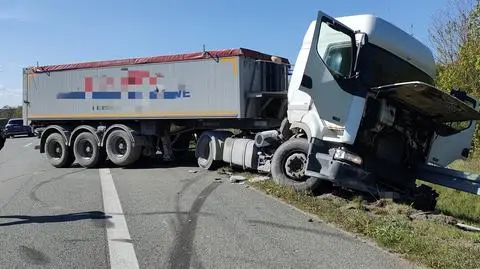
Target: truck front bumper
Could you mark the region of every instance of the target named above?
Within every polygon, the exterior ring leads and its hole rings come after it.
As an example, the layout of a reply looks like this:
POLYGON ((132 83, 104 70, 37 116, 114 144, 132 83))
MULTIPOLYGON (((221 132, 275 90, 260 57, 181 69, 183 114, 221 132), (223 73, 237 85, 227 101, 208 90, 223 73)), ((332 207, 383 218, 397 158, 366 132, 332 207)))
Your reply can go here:
POLYGON ((336 160, 331 155, 320 153, 316 153, 314 154, 310 154, 308 159, 307 166, 306 175, 330 181, 335 185, 360 191, 371 192, 371 186, 375 186, 375 178, 373 174, 363 169, 359 166, 336 160))

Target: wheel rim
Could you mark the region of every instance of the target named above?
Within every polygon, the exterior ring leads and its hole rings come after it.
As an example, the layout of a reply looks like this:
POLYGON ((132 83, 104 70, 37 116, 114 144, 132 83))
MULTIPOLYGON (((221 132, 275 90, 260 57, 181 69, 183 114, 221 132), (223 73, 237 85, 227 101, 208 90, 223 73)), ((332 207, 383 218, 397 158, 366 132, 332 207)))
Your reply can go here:
POLYGON ((303 153, 293 153, 286 158, 284 168, 285 170, 285 174, 290 178, 296 181, 302 182, 306 180, 305 174, 306 162, 306 155, 303 153))
POLYGON ((90 159, 93 157, 94 153, 94 146, 87 140, 86 140, 83 139, 78 142, 76 150, 80 157, 84 159, 90 159))
POLYGON ((127 142, 121 137, 114 137, 112 143, 113 147, 112 148, 112 152, 117 158, 121 158, 124 157, 127 152, 127 142))
POLYGON ((60 159, 62 156, 63 151, 62 147, 60 143, 56 141, 53 141, 49 143, 47 147, 47 151, 49 156, 55 159, 60 159))

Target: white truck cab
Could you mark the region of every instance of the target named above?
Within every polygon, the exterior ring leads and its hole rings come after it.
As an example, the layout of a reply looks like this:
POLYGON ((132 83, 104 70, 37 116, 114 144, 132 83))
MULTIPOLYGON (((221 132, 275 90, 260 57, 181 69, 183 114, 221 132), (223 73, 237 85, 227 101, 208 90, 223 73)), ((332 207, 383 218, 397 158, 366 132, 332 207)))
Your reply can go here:
MULTIPOLYGON (((480 118, 480 114, 477 110, 477 101, 461 91, 453 91, 449 94, 433 86, 436 73, 435 63, 431 50, 413 37, 387 21, 371 15, 361 15, 333 18, 319 11, 317 19, 311 23, 305 35, 288 88, 288 108, 287 115, 290 129, 304 133, 310 143, 305 175, 314 178, 326 179, 343 186, 370 191, 379 189, 379 185, 393 187, 408 192, 415 187, 416 169, 427 164, 445 167, 455 160, 466 158, 471 146, 476 123, 480 118)), ((310 179, 298 184, 299 188, 311 188, 315 181, 310 179)))
MULTIPOLYGON (((434 58, 430 50, 416 39, 383 19, 370 15, 357 15, 334 19, 320 12, 316 21, 312 22, 306 33, 296 61, 288 91, 288 119, 293 128, 301 128, 311 137, 326 141, 351 145, 355 143, 369 95, 369 88, 413 81, 418 81, 432 85, 436 74, 434 58)), ((462 125, 448 121, 448 125, 468 126, 453 134, 445 135, 434 134, 434 139, 428 153, 428 161, 438 165, 445 166, 457 159, 464 158, 465 150, 470 148, 476 122, 470 119, 462 125)), ((476 109, 476 101, 469 98, 472 109, 476 109)), ((387 116, 381 115, 383 121, 394 121, 394 115, 390 120, 387 116)), ((395 113, 394 107, 386 107, 387 113, 395 113)), ((440 110, 445 103, 436 103, 440 110)), ((411 94, 423 94, 418 91, 412 91, 411 94)), ((466 106, 462 102, 456 102, 460 106, 466 106)))

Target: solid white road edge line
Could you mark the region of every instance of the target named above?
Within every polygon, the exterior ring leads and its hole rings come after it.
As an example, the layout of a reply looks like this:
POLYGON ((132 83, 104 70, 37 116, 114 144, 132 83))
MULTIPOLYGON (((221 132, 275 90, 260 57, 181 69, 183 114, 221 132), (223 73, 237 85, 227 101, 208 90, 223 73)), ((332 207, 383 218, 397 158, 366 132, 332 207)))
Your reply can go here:
POLYGON ((29 143, 25 145, 23 146, 26 147, 27 147, 33 144, 34 143, 29 143))
POLYGON ((113 224, 106 228, 107 230, 107 237, 110 261, 110 268, 116 269, 119 268, 130 268, 134 269, 139 267, 137 259, 126 222, 116 188, 109 168, 104 168, 99 170, 102 190, 105 215, 112 218, 106 219, 113 224))

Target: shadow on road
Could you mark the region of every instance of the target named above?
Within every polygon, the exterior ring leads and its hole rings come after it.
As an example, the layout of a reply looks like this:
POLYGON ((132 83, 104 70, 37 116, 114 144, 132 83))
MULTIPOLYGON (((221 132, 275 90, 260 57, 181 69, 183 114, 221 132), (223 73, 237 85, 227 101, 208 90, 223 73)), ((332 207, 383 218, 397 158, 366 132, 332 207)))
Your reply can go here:
POLYGON ((92 211, 90 212, 85 212, 66 214, 46 216, 36 216, 18 215, 4 216, 0 216, 0 219, 19 219, 21 220, 10 222, 4 223, 0 223, 0 227, 5 226, 9 226, 25 224, 42 223, 52 223, 69 222, 83 220, 91 220, 108 219, 112 216, 106 216, 104 212, 98 211, 92 211))
POLYGON ((177 159, 173 161, 166 162, 159 156, 152 158, 142 158, 132 165, 122 169, 149 169, 168 168, 187 167, 198 168, 197 160, 192 156, 187 156, 177 159))

